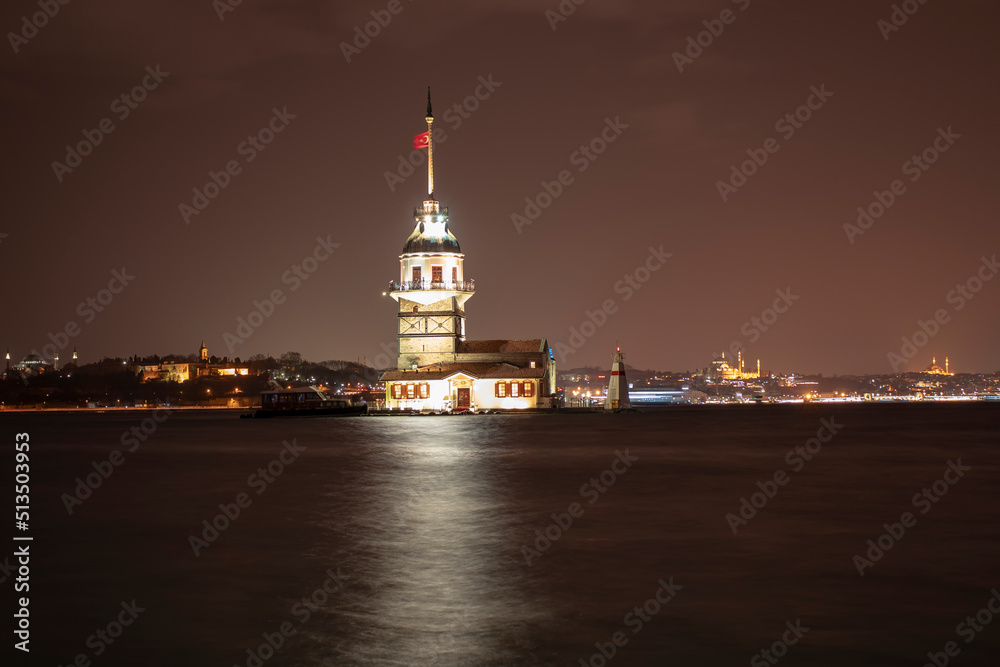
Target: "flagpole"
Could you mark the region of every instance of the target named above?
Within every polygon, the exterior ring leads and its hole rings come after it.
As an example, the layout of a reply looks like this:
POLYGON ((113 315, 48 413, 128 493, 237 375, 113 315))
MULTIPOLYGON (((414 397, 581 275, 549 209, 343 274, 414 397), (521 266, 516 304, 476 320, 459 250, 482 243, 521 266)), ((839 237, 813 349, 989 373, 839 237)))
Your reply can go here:
POLYGON ((434 119, 432 113, 430 86, 428 86, 427 114, 425 118, 428 128, 428 136, 427 140, 428 154, 428 198, 433 200, 434 196, 433 152, 432 131, 432 124, 434 119))

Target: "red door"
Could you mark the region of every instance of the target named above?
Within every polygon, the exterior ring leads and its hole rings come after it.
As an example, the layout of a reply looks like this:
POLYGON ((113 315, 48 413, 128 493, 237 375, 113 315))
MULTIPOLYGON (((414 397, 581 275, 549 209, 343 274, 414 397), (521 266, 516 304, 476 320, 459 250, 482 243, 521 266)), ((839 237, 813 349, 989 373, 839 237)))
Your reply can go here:
POLYGON ((471 405, 470 394, 470 388, 457 388, 457 409, 469 409, 471 405))

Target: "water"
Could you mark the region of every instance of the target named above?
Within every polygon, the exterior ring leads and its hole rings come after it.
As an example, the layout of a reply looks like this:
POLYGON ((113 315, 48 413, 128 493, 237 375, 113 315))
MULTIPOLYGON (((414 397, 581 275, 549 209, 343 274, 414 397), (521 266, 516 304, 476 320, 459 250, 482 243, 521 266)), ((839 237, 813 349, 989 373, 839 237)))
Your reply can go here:
POLYGON ((788 665, 922 665, 950 640, 961 648, 952 665, 991 665, 1000 651, 1000 616, 967 643, 955 626, 984 607, 1000 581, 1000 464, 996 427, 1000 405, 757 406, 674 408, 639 414, 263 420, 239 420, 231 413, 176 412, 131 453, 119 439, 151 413, 0 415, 5 441, 26 430, 32 442, 31 664, 68 665, 81 653, 100 665, 581 665, 745 665, 781 638, 788 621, 808 629, 781 660, 788 665), (917 521, 861 578, 852 559, 908 510, 917 521), (779 469, 791 477, 735 536, 725 518, 779 469), (116 448, 125 461, 69 516, 62 498, 116 448), (188 540, 242 492, 250 504, 196 557, 188 540), (844 427, 797 473, 783 460, 788 450, 804 444, 830 418, 844 427), (910 500, 959 459, 970 468, 924 515, 910 500), (110 623, 133 598, 143 610, 111 645, 89 636, 110 623), (292 440, 305 449, 266 484, 257 476, 292 440), (670 602, 647 604, 645 621, 634 613, 674 578, 670 602), (572 503, 581 505, 569 528, 553 527, 552 514, 568 514, 572 503), (281 647, 256 661, 267 634, 281 647), (534 544, 546 527, 557 540, 534 544), (528 565, 522 546, 540 547, 528 565), (615 655, 605 661, 595 643, 615 655))

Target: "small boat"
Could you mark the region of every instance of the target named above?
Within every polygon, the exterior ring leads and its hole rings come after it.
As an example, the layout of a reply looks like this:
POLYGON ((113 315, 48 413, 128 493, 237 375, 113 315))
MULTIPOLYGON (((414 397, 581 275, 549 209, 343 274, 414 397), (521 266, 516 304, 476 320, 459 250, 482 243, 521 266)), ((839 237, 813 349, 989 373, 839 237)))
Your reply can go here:
POLYGON ((257 418, 307 416, 348 416, 365 414, 368 406, 361 395, 335 395, 319 387, 312 385, 307 387, 282 389, 280 386, 261 392, 261 406, 251 415, 243 415, 257 418))

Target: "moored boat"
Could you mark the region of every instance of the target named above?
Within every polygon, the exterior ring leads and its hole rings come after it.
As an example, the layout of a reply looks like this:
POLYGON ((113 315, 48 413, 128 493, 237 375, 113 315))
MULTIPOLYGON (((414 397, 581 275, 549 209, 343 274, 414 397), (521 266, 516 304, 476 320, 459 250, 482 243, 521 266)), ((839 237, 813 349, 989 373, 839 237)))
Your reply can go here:
POLYGON ((256 418, 306 416, 348 416, 364 414, 368 408, 365 400, 359 395, 336 395, 314 385, 313 386, 294 388, 275 388, 261 392, 261 405, 254 413, 247 415, 256 418))

